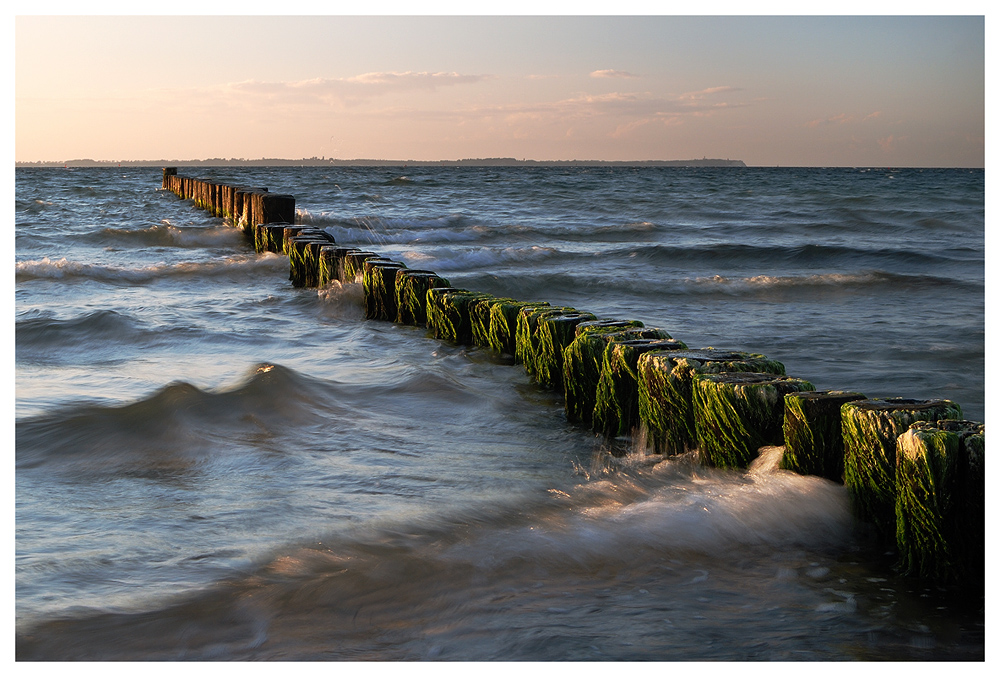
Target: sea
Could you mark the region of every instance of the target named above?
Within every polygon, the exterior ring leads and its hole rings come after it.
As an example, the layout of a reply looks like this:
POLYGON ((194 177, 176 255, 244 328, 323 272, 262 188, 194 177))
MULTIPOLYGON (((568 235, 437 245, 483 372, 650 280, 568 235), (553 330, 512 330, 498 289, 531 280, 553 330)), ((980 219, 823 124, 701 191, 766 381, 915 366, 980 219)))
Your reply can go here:
MULTIPOLYGON (((855 519, 841 484, 778 470, 779 449, 765 450, 746 471, 700 466, 696 454, 659 457, 636 434, 611 442, 567 421, 561 393, 539 387, 510 359, 485 349, 437 341, 424 328, 365 319, 359 283, 339 281, 321 289, 292 287, 286 257, 256 253, 239 229, 163 189, 159 167, 16 168, 14 259, 15 648, 17 660, 156 661, 984 661, 986 597, 933 587, 897 574, 894 555, 855 519)), ((960 404, 966 420, 985 420, 985 171, 976 169, 397 166, 389 167, 181 167, 180 174, 296 196, 296 222, 323 229, 344 245, 358 246, 448 278, 452 285, 527 301, 544 301, 664 329, 690 347, 762 352, 820 389, 855 390, 872 397, 946 398, 960 404)))

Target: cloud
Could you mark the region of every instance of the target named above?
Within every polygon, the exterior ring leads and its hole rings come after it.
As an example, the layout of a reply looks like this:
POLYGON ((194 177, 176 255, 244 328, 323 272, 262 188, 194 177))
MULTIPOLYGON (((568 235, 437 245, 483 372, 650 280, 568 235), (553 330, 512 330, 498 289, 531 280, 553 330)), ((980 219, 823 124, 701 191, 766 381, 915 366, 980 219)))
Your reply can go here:
POLYGON ((730 86, 718 86, 699 90, 694 92, 690 92, 680 95, 679 99, 684 100, 694 100, 692 101, 702 100, 712 95, 734 91, 738 91, 738 89, 730 86))
POLYGON ((347 78, 342 80, 343 82, 370 85, 386 86, 399 89, 428 88, 434 88, 438 86, 444 86, 464 84, 471 84, 492 78, 487 75, 465 75, 455 72, 407 72, 373 72, 347 78))
MULTIPOLYGON (((826 118, 822 118, 810 121, 804 124, 805 127, 814 128, 824 125, 837 125, 856 122, 859 118, 854 114, 840 113, 826 118)), ((876 111, 863 117, 860 121, 864 122, 878 118, 882 115, 881 111, 876 111)))
POLYGON ((877 139, 877 143, 883 152, 889 152, 894 151, 899 143, 906 140, 907 136, 901 136, 889 135, 889 136, 877 139))
POLYGON ((249 80, 183 92, 172 92, 167 95, 173 98, 187 94, 205 101, 211 100, 217 105, 245 106, 259 104, 262 99, 270 104, 306 106, 357 105, 376 97, 402 92, 433 91, 439 88, 469 85, 493 79, 492 75, 472 74, 463 74, 455 72, 371 72, 345 78, 318 78, 295 81, 265 81, 249 80))
POLYGON ((606 69, 604 70, 598 70, 590 73, 590 77, 597 78, 613 78, 634 79, 640 77, 629 72, 612 69, 606 69))

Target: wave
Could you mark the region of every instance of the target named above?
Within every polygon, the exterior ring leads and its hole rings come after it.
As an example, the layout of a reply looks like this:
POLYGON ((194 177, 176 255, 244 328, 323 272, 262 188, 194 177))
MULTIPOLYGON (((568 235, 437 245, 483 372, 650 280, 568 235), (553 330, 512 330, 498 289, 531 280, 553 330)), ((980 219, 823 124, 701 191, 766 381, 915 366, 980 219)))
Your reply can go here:
POLYGON ((777 290, 784 289, 820 290, 824 289, 869 290, 876 288, 885 288, 899 290, 912 290, 928 288, 973 288, 981 286, 950 278, 929 275, 892 273, 884 271, 864 271, 850 274, 837 273, 781 276, 759 275, 747 277, 728 277, 719 275, 686 279, 678 285, 686 291, 706 291, 739 294, 771 289, 777 290))
POLYGON ((311 425, 326 443, 335 434, 331 422, 348 427, 362 425, 374 415, 384 424, 384 416, 399 416, 401 421, 418 414, 434 415, 444 404, 454 413, 461 410, 470 415, 478 414, 489 401, 466 385, 424 369, 402 369, 378 357, 376 371, 381 371, 378 383, 343 383, 315 378, 273 363, 256 364, 240 384, 220 390, 204 390, 186 382, 175 382, 136 402, 120 405, 80 403, 67 405, 53 412, 24 419, 16 423, 16 468, 25 469, 51 464, 81 474, 151 475, 175 477, 225 451, 268 444, 280 431, 293 428, 303 435, 311 425))
POLYGON ((664 616, 696 624, 688 629, 701 636, 700 619, 741 644, 740 631, 718 626, 722 612, 738 624, 756 616, 736 609, 733 600, 749 608, 782 608, 809 618, 839 596, 814 594, 795 579, 829 579, 834 556, 850 542, 851 519, 845 490, 834 483, 775 470, 772 457, 743 473, 700 468, 690 455, 657 462, 642 458, 629 467, 600 471, 574 485, 485 504, 456 506, 448 512, 416 512, 401 521, 371 523, 335 534, 303 537, 304 545, 281 548, 255 569, 162 608, 141 613, 92 612, 38 625, 18 636, 18 659, 80 656, 153 659, 340 658, 419 659, 439 656, 475 660, 568 658, 559 639, 581 635, 589 653, 596 637, 613 637, 626 623, 654 624, 658 639, 654 651, 627 643, 621 659, 670 655, 690 639, 672 637, 664 616), (712 613, 708 598, 719 599, 720 611, 712 613), (488 641, 482 638, 483 627, 491 628, 488 641))
POLYGON ((443 272, 467 270, 514 263, 528 265, 560 256, 559 250, 550 247, 533 246, 529 247, 507 247, 501 248, 479 247, 464 249, 450 249, 442 248, 418 252, 406 251, 401 254, 408 264, 443 272))
POLYGON ((138 247, 231 247, 245 240, 244 234, 238 229, 227 226, 199 227, 191 227, 179 228, 166 222, 141 229, 113 228, 105 228, 97 232, 84 236, 85 241, 101 244, 119 244, 138 247))
POLYGON ((728 297, 751 298, 769 295, 792 294, 810 297, 831 294, 867 294, 884 292, 938 290, 983 293, 983 284, 939 276, 869 271, 847 274, 839 273, 777 276, 761 275, 741 277, 737 276, 673 277, 661 274, 650 276, 626 270, 598 270, 582 266, 575 266, 562 262, 559 270, 539 272, 524 270, 515 275, 498 275, 477 271, 452 280, 453 284, 516 298, 533 298, 543 289, 548 296, 576 298, 610 299, 636 297, 647 298, 659 305, 667 298, 672 303, 728 297), (578 271, 592 269, 589 274, 578 271))
POLYGON ((20 470, 54 462, 81 473, 141 474, 174 476, 191 470, 204 458, 227 447, 219 441, 252 441, 271 434, 273 429, 318 420, 318 411, 336 401, 322 382, 275 364, 258 364, 244 381, 233 388, 216 392, 203 390, 183 381, 170 384, 146 398, 130 404, 111 406, 89 404, 69 405, 56 412, 19 421, 16 425, 16 465, 20 470))
POLYGON ((818 245, 814 244, 782 246, 723 243, 685 246, 657 244, 608 252, 609 257, 636 259, 654 262, 673 263, 681 260, 688 266, 697 264, 716 267, 721 264, 738 265, 749 263, 773 267, 780 264, 819 268, 848 264, 852 267, 863 265, 870 267, 927 267, 953 261, 967 261, 967 256, 954 257, 940 251, 935 253, 922 250, 881 248, 874 249, 837 245, 818 245))
POLYGON ((26 349, 47 352, 52 346, 62 346, 112 340, 117 341, 130 341, 147 333, 135 318, 112 310, 101 310, 68 319, 59 319, 49 316, 32 317, 17 320, 15 324, 15 340, 18 353, 26 349))
POLYGON ((338 242, 357 244, 429 244, 453 242, 486 242, 511 240, 532 242, 549 241, 596 242, 614 242, 644 240, 663 229, 652 222, 644 221, 599 225, 584 224, 572 225, 553 224, 539 225, 505 224, 501 225, 476 223, 463 213, 422 219, 371 217, 346 218, 327 213, 312 214, 305 210, 299 210, 297 218, 300 222, 322 228, 335 237, 338 242))
POLYGON ((70 261, 66 258, 55 260, 45 257, 40 260, 21 261, 16 263, 15 280, 19 282, 42 279, 73 281, 77 279, 92 280, 114 284, 144 284, 158 279, 177 278, 233 278, 238 279, 263 272, 272 273, 287 271, 288 258, 277 254, 267 253, 262 255, 231 256, 202 262, 160 263, 135 268, 70 261))

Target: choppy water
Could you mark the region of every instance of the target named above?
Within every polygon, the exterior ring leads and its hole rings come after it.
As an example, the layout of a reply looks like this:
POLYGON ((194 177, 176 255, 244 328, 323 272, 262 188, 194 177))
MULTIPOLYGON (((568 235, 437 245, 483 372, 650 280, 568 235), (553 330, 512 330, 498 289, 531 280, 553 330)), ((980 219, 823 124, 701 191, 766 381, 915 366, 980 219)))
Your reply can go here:
MULTIPOLYGON (((891 555, 874 549, 852 522, 843 486, 777 471, 770 456, 743 473, 702 468, 690 457, 662 459, 639 448, 614 459, 594 436, 566 423, 559 395, 533 386, 522 371, 479 349, 443 344, 416 328, 364 320, 357 285, 294 290, 283 257, 255 254, 237 231, 160 188, 159 169, 16 170, 16 613, 18 658, 55 659, 706 660, 977 659, 984 657, 984 600, 954 598, 893 576, 891 555)), ((968 419, 984 420, 984 172, 963 170, 416 168, 205 168, 181 173, 295 194, 300 220, 471 289, 568 306, 665 328, 688 345, 760 351, 823 389, 854 389, 873 397, 949 398, 961 404, 968 419)))

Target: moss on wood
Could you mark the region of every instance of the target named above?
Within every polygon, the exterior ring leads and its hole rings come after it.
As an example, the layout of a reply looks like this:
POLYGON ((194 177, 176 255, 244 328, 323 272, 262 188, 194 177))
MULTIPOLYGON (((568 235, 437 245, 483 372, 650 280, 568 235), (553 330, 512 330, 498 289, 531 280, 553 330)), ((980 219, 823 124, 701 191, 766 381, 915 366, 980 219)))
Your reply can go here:
POLYGON ((345 253, 353 251, 360 251, 355 248, 344 247, 333 245, 328 245, 320 249, 319 275, 318 286, 325 286, 336 280, 340 279, 341 262, 345 253))
POLYGON ((706 348, 702 349, 647 353, 641 356, 637 366, 639 386, 639 416, 647 434, 647 439, 658 453, 669 455, 680 454, 694 449, 697 445, 693 398, 693 381, 695 373, 753 372, 785 375, 784 366, 779 362, 755 353, 706 348))
POLYGON ((488 294, 466 290, 449 288, 432 288, 427 291, 427 327, 433 331, 436 338, 462 344, 469 344, 471 340, 471 325, 469 315, 469 305, 473 300, 490 297, 488 294))
POLYGON ((315 235, 299 235, 288 239, 287 247, 290 267, 289 278, 295 287, 309 286, 309 282, 313 282, 311 286, 315 286, 315 281, 318 277, 318 262, 312 255, 309 246, 314 243, 317 247, 327 243, 325 239, 315 235))
POLYGON ((758 454, 758 450, 764 446, 780 446, 783 441, 784 395, 793 392, 815 390, 811 383, 802 379, 766 373, 742 372, 702 373, 695 371, 692 390, 697 443, 702 461, 708 465, 726 468, 745 468, 758 454))
POLYGON ((927 422, 923 426, 917 422, 897 438, 896 489, 896 541, 904 573, 946 584, 958 572, 954 558, 954 537, 949 532, 959 450, 959 438, 956 434, 938 429, 933 423, 927 422))
POLYGON ((541 318, 556 315, 577 313, 576 309, 568 307, 554 307, 550 306, 538 307, 525 306, 519 310, 515 334, 515 361, 523 364, 525 370, 532 379, 536 378, 537 369, 536 356, 538 351, 537 328, 538 322, 541 318))
POLYGON ((623 320, 617 319, 603 318, 582 322, 577 325, 574 337, 586 332, 597 329, 616 330, 632 328, 643 328, 645 324, 637 320, 623 320))
POLYGON ((342 273, 340 278, 342 282, 349 283, 361 282, 363 279, 363 267, 364 261, 370 258, 381 258, 376 253, 368 251, 353 251, 345 254, 342 263, 342 273))
MULTIPOLYGON (((681 350, 687 347, 682 343, 672 339, 628 339, 614 336, 608 343, 604 351, 601 369, 596 390, 593 414, 593 428, 595 432, 611 437, 627 435, 639 424, 638 381, 637 365, 642 354, 653 351, 681 350)), ((581 336, 587 336, 595 332, 588 332, 581 336)))
POLYGON ((544 317, 539 319, 536 331, 537 335, 536 376, 539 383, 547 388, 562 389, 563 358, 564 350, 575 338, 576 326, 582 322, 596 320, 592 313, 571 313, 544 317))
POLYGON ((623 324, 598 324, 601 320, 579 323, 575 328, 576 338, 563 350, 563 374, 562 379, 567 419, 592 428, 597 386, 600 376, 606 347, 610 341, 643 338, 671 338, 666 331, 654 328, 644 328, 639 321, 615 321, 623 324))
POLYGON ((866 399, 862 393, 838 391, 791 392, 785 396, 785 411, 783 427, 786 449, 779 467, 804 475, 817 475, 839 483, 843 483, 844 451, 841 427, 840 407, 847 402, 866 399))
POLYGON ((401 269, 396 272, 395 288, 397 311, 396 322, 406 324, 421 326, 426 325, 426 304, 427 292, 430 288, 445 287, 450 287, 449 281, 431 271, 407 269, 401 269))
POLYGON ((284 232, 284 228, 291 224, 261 224, 256 227, 255 232, 255 250, 260 253, 266 252, 283 253, 284 232))
POLYGON ((899 552, 901 569, 906 573, 937 584, 958 584, 963 587, 979 588, 983 583, 985 485, 983 475, 973 468, 982 468, 982 452, 984 448, 984 425, 971 421, 943 420, 938 422, 922 421, 915 423, 897 439, 896 495, 896 542, 899 552))
POLYGON ((880 538, 887 542, 894 542, 896 492, 895 487, 897 438, 914 423, 922 420, 961 419, 961 407, 950 400, 922 400, 899 398, 861 400, 845 403, 841 408, 841 420, 844 445, 844 483, 848 490, 855 513, 859 518, 874 525, 880 538))
POLYGON ((492 307, 498 303, 506 303, 515 302, 515 299, 504 297, 505 298, 490 297, 473 301, 470 305, 471 340, 472 344, 481 347, 491 347, 490 339, 492 307))
POLYGON ((363 285, 365 311, 367 319, 374 319, 394 321, 397 315, 395 283, 396 275, 398 270, 405 268, 405 263, 383 259, 367 259, 363 265, 363 285))
POLYGON ((522 308, 551 307, 548 302, 540 301, 509 301, 498 298, 498 301, 490 306, 490 327, 488 340, 491 348, 500 354, 514 356, 516 351, 516 331, 518 315, 522 308))

